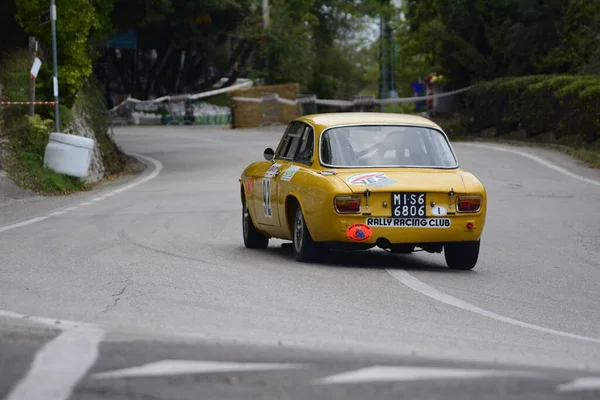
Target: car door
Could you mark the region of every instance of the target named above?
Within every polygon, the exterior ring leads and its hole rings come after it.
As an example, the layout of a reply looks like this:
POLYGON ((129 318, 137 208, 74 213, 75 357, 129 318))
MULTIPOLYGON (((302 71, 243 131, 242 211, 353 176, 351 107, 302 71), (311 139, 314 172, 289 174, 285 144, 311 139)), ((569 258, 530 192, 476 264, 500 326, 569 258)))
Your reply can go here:
POLYGON ((290 124, 275 153, 273 161, 262 178, 260 178, 261 196, 262 204, 258 204, 256 208, 257 224, 262 225, 281 227, 280 214, 287 194, 279 191, 278 188, 283 172, 290 166, 299 147, 304 127, 300 122, 294 122, 290 124))

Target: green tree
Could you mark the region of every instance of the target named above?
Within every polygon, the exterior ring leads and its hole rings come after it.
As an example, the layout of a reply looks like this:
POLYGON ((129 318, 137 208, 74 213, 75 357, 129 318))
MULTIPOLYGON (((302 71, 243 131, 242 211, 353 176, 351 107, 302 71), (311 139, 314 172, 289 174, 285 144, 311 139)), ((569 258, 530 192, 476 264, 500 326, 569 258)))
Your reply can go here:
MULTIPOLYGON (((95 35, 99 38, 109 30, 108 16, 114 4, 112 0, 61 0, 57 6, 57 52, 60 95, 66 105, 72 104, 75 94, 84 82, 92 73, 92 56, 89 38, 95 35)), ((51 85, 52 68, 51 35, 50 24, 40 25, 38 17, 41 11, 48 8, 49 4, 48 0, 29 0, 27 1, 16 1, 16 20, 24 29, 28 33, 37 36, 43 47, 43 56, 45 63, 38 79, 42 87, 40 95, 52 96, 51 85)))
POLYGON ((300 84, 302 92, 315 94, 321 98, 348 98, 360 92, 367 84, 365 78, 369 69, 376 60, 372 53, 356 33, 364 27, 369 12, 373 12, 375 1, 311 0, 271 0, 271 25, 266 33, 259 29, 258 34, 264 34, 264 38, 254 59, 252 75, 263 80, 267 85, 288 82, 296 82, 300 84))
POLYGON ((406 0, 404 7, 406 20, 397 37, 409 56, 424 55, 458 86, 463 86, 477 79, 490 79, 507 76, 519 76, 544 73, 579 73, 591 62, 598 46, 598 22, 600 18, 600 3, 596 1, 572 0, 406 0))
POLYGON ((106 61, 109 65, 114 90, 121 93, 131 93, 137 97, 161 96, 166 94, 191 92, 205 89, 213 85, 225 76, 229 78, 228 84, 234 81, 239 75, 255 48, 255 38, 250 35, 252 23, 256 18, 250 7, 253 0, 222 1, 218 0, 117 0, 112 17, 113 23, 119 32, 135 30, 138 38, 139 60, 135 60, 136 53, 110 49, 106 55, 106 61), (137 78, 128 76, 132 68, 137 78))

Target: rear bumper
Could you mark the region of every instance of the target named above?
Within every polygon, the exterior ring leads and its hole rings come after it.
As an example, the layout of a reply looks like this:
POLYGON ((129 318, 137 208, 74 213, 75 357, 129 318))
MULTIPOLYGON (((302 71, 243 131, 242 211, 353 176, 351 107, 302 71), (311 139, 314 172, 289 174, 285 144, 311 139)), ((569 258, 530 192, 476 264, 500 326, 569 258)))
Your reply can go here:
POLYGON ((389 218, 373 218, 366 216, 337 216, 333 217, 330 224, 325 224, 320 221, 316 223, 314 228, 309 227, 313 240, 320 242, 331 242, 360 244, 373 247, 376 243, 387 242, 394 244, 424 244, 474 241, 479 240, 483 231, 485 223, 485 216, 481 213, 466 215, 454 215, 441 218, 397 219, 389 218), (362 239, 351 239, 347 234, 348 229, 355 224, 365 224, 371 229, 367 234, 368 238, 362 239))

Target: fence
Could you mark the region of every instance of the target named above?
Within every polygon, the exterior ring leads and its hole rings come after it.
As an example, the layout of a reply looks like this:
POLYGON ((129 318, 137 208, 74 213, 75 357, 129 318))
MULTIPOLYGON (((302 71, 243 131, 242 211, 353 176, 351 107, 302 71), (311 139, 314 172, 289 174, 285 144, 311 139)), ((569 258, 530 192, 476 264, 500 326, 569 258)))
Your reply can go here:
MULTIPOLYGON (((296 114, 295 117, 310 114, 315 114, 325 112, 374 112, 382 109, 385 105, 407 103, 417 103, 421 101, 431 100, 437 100, 456 95, 470 90, 472 86, 461 89, 444 93, 437 93, 432 95, 397 98, 377 99, 373 96, 366 96, 360 95, 354 96, 352 100, 318 99, 316 95, 312 94, 298 94, 294 100, 280 96, 276 93, 264 93, 259 97, 232 96, 233 103, 254 103, 254 107, 259 107, 262 111, 262 121, 254 121, 254 125, 250 125, 246 123, 239 125, 234 123, 235 127, 244 127, 269 125, 278 122, 288 122, 282 120, 281 115, 277 113, 280 105, 294 106, 296 114)), ((449 107, 447 103, 442 103, 436 101, 435 104, 443 104, 442 111, 448 111, 449 107)), ((291 120, 288 115, 287 120, 291 120)), ((432 112, 436 112, 435 108, 432 112)))
POLYGON ((172 95, 150 100, 139 100, 128 96, 108 112, 114 125, 132 124, 137 125, 224 125, 232 123, 232 113, 229 107, 213 105, 201 100, 209 97, 214 96, 234 90, 252 86, 252 81, 245 79, 239 79, 235 85, 195 94, 172 95))
MULTIPOLYGON (((127 97, 110 111, 113 116, 113 124, 162 125, 225 125, 230 124, 234 127, 257 127, 285 123, 298 116, 323 112, 371 112, 383 109, 386 105, 406 103, 416 103, 435 99, 435 104, 441 104, 438 100, 470 90, 472 86, 449 92, 414 97, 377 99, 373 96, 354 95, 352 100, 320 99, 314 94, 298 94, 298 84, 291 84, 251 88, 252 82, 244 79, 242 82, 233 86, 196 94, 164 96, 158 99, 144 101, 127 97), (229 93, 233 108, 210 104, 200 100, 220 93, 229 93)), ((445 103, 444 111, 449 107, 445 103)))

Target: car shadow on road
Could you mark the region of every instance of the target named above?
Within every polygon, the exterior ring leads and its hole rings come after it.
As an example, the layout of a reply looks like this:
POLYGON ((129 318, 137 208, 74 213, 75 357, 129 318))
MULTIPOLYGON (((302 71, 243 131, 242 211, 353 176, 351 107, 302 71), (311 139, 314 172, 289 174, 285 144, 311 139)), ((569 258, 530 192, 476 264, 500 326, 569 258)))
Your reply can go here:
MULTIPOLYGON (((461 273, 477 273, 474 271, 466 271, 449 269, 446 265, 443 254, 435 254, 439 260, 432 260, 419 257, 419 253, 405 254, 394 254, 381 250, 372 250, 344 252, 338 251, 328 251, 324 253, 322 259, 313 263, 298 263, 304 266, 315 266, 345 268, 391 269, 400 269, 410 271, 419 271, 441 273, 450 273, 454 274, 461 273)), ((269 254, 286 260, 295 262, 292 247, 287 243, 283 245, 272 246, 265 250, 269 254)))

